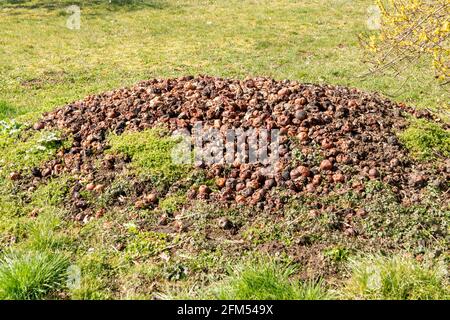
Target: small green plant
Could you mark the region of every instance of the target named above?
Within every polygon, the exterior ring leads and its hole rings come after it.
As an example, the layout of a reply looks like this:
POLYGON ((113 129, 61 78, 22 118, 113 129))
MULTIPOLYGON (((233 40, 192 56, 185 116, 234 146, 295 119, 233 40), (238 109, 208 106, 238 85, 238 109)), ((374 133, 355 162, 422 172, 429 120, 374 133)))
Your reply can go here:
POLYGON ((125 196, 131 192, 132 188, 132 182, 125 177, 119 176, 114 179, 112 183, 108 186, 106 190, 98 199, 98 203, 104 206, 113 205, 117 200, 121 196, 125 196))
POLYGON ((172 213, 180 209, 187 201, 187 199, 185 195, 179 194, 181 195, 175 195, 169 196, 160 201, 159 205, 161 209, 169 213, 172 213))
POLYGON ((437 124, 431 122, 423 119, 416 119, 411 121, 410 126, 403 132, 398 135, 401 141, 411 152, 413 156, 422 159, 429 159, 438 156, 446 158, 450 157, 450 132, 445 130, 437 124))
POLYGON ((1 120, 0 123, 0 133, 2 134, 6 134, 10 136, 11 136, 20 132, 23 127, 23 125, 22 124, 17 122, 14 120, 1 120))
POLYGON ((69 184, 70 178, 64 176, 55 178, 49 180, 47 184, 43 184, 38 187, 32 196, 33 204, 40 207, 49 206, 56 206, 62 203, 66 196, 69 191, 69 184))
POLYGON ((389 185, 387 185, 380 181, 374 180, 370 180, 365 183, 365 192, 369 194, 379 192, 383 190, 390 190, 389 185))
POLYGON ((318 300, 330 298, 322 286, 321 282, 308 282, 302 283, 289 279, 296 271, 296 267, 291 265, 286 265, 270 260, 262 260, 251 263, 247 263, 237 268, 228 279, 226 279, 223 285, 216 289, 216 296, 220 299, 243 300, 318 300))
POLYGON ((350 253, 348 249, 340 247, 336 247, 329 249, 324 252, 324 256, 328 257, 330 259, 335 262, 339 262, 347 260, 350 253))
POLYGON ((68 260, 63 256, 45 252, 28 251, 30 252, 12 252, 5 255, 0 261, 0 299, 40 299, 46 297, 49 293, 61 287, 65 279, 68 260))
POLYGON ((143 259, 154 256, 162 252, 167 246, 168 236, 163 233, 154 232, 150 231, 144 232, 140 232, 134 229, 130 228, 130 232, 132 233, 132 237, 129 242, 126 249, 126 258, 131 260, 136 259, 143 259))
POLYGON ((58 148, 61 144, 62 140, 59 133, 58 132, 50 131, 44 131, 43 133, 37 141, 38 143, 38 147, 43 150, 52 149, 58 148))
MULTIPOLYGON (((11 105, 7 102, 2 100, 0 100, 0 119, 4 119, 11 118, 17 115, 17 108, 14 107, 16 106, 11 105)), ((0 128, 1 126, 1 121, 0 123, 0 128)))
POLYGON ((375 256, 355 259, 350 262, 351 276, 347 283, 342 290, 346 298, 357 299, 386 299, 399 300, 448 299, 450 295, 445 268, 438 266, 429 266, 424 263, 420 263, 413 258, 408 256, 398 255, 391 257, 375 256))

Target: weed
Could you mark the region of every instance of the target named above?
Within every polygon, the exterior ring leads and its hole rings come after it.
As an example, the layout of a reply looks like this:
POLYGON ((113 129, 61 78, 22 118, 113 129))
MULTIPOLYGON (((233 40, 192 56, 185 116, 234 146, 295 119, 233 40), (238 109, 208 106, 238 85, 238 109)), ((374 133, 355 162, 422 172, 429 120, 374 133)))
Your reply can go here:
POLYGON ((156 255, 165 250, 168 245, 168 237, 166 234, 147 231, 149 232, 133 232, 132 238, 130 239, 126 248, 126 259, 134 260, 135 259, 145 259, 156 255))
POLYGON ((120 196, 125 196, 131 193, 132 188, 132 184, 130 180, 124 177, 116 177, 113 181, 107 188, 103 194, 102 194, 98 200, 101 205, 105 206, 114 204, 120 196))
POLYGON ((111 146, 111 152, 118 152, 123 153, 131 157, 133 167, 137 172, 143 176, 150 178, 153 184, 161 188, 165 188, 176 181, 187 175, 189 166, 182 164, 175 164, 172 160, 171 152, 174 146, 178 143, 177 139, 170 137, 163 137, 163 132, 158 129, 153 129, 140 132, 135 132, 125 133, 121 135, 113 135, 109 137, 109 142, 111 146))
POLYGON ((0 134, 6 134, 7 136, 11 136, 16 135, 21 132, 22 128, 23 130, 24 125, 14 120, 1 120, 0 123, 0 134))

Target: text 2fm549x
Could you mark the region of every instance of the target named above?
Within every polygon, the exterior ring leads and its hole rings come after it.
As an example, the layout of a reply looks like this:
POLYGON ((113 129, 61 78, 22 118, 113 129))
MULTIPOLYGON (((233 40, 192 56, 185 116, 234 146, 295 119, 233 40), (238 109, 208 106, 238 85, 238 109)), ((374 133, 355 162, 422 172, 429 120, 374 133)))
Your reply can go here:
POLYGON ((177 312, 178 315, 195 315, 202 316, 206 318, 213 314, 220 315, 248 315, 252 314, 257 315, 273 315, 273 305, 261 304, 222 304, 220 308, 214 308, 210 306, 189 306, 185 303, 183 306, 179 306, 177 312))
POLYGON ((273 305, 242 305, 231 304, 227 305, 222 305, 222 313, 220 314, 229 315, 250 314, 257 314, 262 315, 269 314, 273 314, 273 313, 272 309, 273 305))

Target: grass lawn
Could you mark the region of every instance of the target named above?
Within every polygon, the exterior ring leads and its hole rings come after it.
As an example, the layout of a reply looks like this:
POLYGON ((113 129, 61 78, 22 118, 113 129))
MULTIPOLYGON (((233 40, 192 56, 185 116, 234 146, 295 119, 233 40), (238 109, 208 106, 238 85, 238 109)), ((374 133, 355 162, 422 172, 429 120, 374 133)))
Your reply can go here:
MULTIPOLYGON (((371 217, 357 222, 367 235, 365 239, 352 240, 328 228, 334 216, 312 217, 308 215, 316 199, 302 199, 289 205, 276 222, 263 213, 255 217, 249 208, 227 211, 202 204, 183 215, 188 219, 195 218, 195 227, 182 234, 168 234, 150 229, 161 213, 178 210, 184 200, 180 194, 163 200, 158 212, 131 208, 111 209, 97 219, 78 222, 67 218, 69 214, 63 204, 73 178, 69 175, 59 176, 34 190, 22 191, 8 179, 6 169, 30 167, 54 156, 61 144, 58 132, 41 132, 39 136, 23 137, 20 125, 33 123, 44 112, 91 94, 129 85, 144 79, 203 74, 225 77, 265 76, 315 83, 330 83, 377 91, 393 99, 414 106, 449 112, 450 91, 436 83, 427 62, 411 67, 408 80, 386 76, 362 76, 367 72, 357 35, 367 30, 369 0, 182 1, 163 0, 147 1, 24 1, 0 0, 0 120, 5 120, 0 129, 0 299, 38 299, 43 298, 76 299, 220 298, 233 299, 331 299, 335 298, 402 299, 449 299, 449 289, 446 276, 448 241, 442 234, 448 231, 449 211, 439 194, 428 189, 423 205, 405 208, 394 202, 395 194, 383 185, 371 185, 367 192, 373 193, 371 200, 363 205, 371 209, 371 217), (225 215, 242 228, 239 235, 210 234, 210 222, 225 215), (81 27, 78 31, 67 28, 67 6, 77 3, 81 8, 81 27), (380 257, 380 251, 390 257, 380 257)), ((127 144, 147 140, 144 132, 137 138, 129 135, 126 141, 116 137, 112 142, 117 150, 133 150, 133 159, 147 160, 138 152, 166 142, 150 138, 150 145, 133 149, 127 144)), ((119 176, 100 199, 86 193, 86 202, 107 204, 109 195, 132 188, 126 177, 119 176)), ((361 199, 350 193, 337 198, 319 199, 328 202, 335 202, 338 208, 359 206, 361 199)))
POLYGON ((436 84, 426 64, 413 70, 413 75, 405 85, 402 80, 385 77, 363 77, 368 67, 362 62, 363 53, 358 44, 357 34, 368 31, 366 24, 371 0, 239 1, 208 1, 207 6, 201 1, 146 1, 147 5, 109 4, 104 1, 78 1, 81 7, 81 30, 71 30, 65 27, 69 15, 65 10, 73 1, 4 1, 0 2, 0 117, 36 118, 42 112, 94 93, 132 84, 145 78, 205 74, 227 77, 268 76, 278 79, 290 78, 306 82, 339 84, 377 91, 414 105, 432 108, 441 108, 450 100, 448 91, 436 84))

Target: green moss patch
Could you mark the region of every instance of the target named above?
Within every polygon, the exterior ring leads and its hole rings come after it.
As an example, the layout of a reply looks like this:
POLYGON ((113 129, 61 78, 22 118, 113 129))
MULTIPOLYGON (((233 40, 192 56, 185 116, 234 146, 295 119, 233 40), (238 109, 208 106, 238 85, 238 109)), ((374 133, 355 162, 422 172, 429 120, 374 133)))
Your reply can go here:
POLYGON ((182 207, 187 201, 187 199, 185 195, 179 194, 181 195, 171 195, 160 201, 159 205, 161 209, 167 212, 172 213, 176 211, 182 207))
POLYGON ((182 178, 188 173, 191 166, 186 164, 177 164, 172 159, 172 150, 179 142, 175 137, 165 136, 164 130, 156 129, 152 129, 139 132, 135 132, 125 133, 121 135, 113 135, 109 137, 109 142, 111 146, 111 152, 116 153, 122 153, 131 157, 133 167, 139 175, 150 178, 153 183, 158 186, 167 186, 182 178))
POLYGON ((51 179, 48 183, 40 186, 36 189, 32 196, 33 200, 32 203, 37 206, 56 206, 62 203, 69 191, 69 183, 70 179, 64 176, 51 179))
POLYGON ((447 158, 450 157, 450 132, 445 130, 437 124, 421 119, 413 119, 406 130, 400 133, 399 136, 401 141, 411 152, 413 156, 422 159, 429 159, 437 157, 443 157, 447 158))
POLYGON ((32 168, 51 158, 61 146, 65 143, 59 132, 51 131, 27 131, 23 130, 23 125, 10 121, 0 121, 0 175, 5 175, 12 171, 18 171, 27 170, 32 168))

